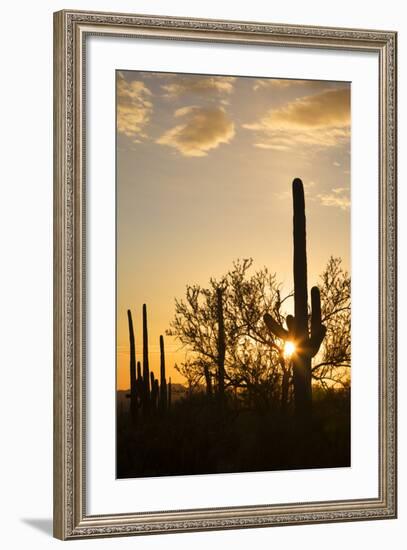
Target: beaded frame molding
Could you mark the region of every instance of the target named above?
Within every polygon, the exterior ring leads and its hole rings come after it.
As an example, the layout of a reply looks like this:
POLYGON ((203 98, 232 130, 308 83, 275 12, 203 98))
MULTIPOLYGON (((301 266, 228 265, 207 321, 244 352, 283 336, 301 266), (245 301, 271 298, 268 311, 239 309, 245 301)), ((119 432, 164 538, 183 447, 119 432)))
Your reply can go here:
POLYGON ((156 16, 87 12, 63 10, 54 14, 54 536, 62 539, 260 527, 299 524, 396 518, 396 136, 396 32, 350 29, 156 16), (378 54, 379 72, 379 195, 378 200, 379 222, 379 287, 378 291, 379 311, 379 403, 378 498, 321 502, 247 506, 91 516, 86 513, 85 379, 85 237, 84 223, 85 209, 85 141, 83 88, 85 71, 84 56, 87 37, 94 34, 124 37, 151 37, 165 40, 202 41, 217 43, 255 44, 374 52, 378 54))

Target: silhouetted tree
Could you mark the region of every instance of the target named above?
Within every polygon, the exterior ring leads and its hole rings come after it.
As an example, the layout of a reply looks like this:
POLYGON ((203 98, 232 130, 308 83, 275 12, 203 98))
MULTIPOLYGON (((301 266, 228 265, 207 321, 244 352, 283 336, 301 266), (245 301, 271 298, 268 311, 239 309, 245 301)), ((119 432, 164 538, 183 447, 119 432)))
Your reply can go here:
MULTIPOLYGON (((272 403, 279 404, 282 411, 286 411, 292 399, 293 387, 293 376, 291 360, 284 353, 284 339, 270 333, 264 324, 263 316, 266 311, 282 326, 286 326, 287 314, 292 306, 292 292, 282 298, 276 276, 264 268, 250 274, 252 259, 237 260, 230 271, 219 280, 211 279, 207 289, 197 285, 187 286, 185 298, 175 302, 175 316, 167 333, 177 338, 186 350, 186 360, 175 367, 187 380, 190 393, 198 390, 204 385, 209 396, 218 385, 219 331, 217 289, 222 288, 225 356, 224 361, 224 383, 225 391, 232 389, 250 406, 268 406, 272 403)), ((325 388, 346 384, 349 377, 350 355, 350 279, 348 274, 342 270, 340 258, 330 258, 319 285, 321 300, 321 321, 327 328, 326 336, 319 352, 314 358, 311 371, 314 382, 325 388)), ((308 323, 311 324, 311 317, 308 313, 308 323)))
POLYGON ((320 278, 321 281, 319 285, 321 297, 322 321, 327 328, 326 336, 320 351, 314 360, 312 368, 312 377, 325 388, 349 385, 349 371, 351 364, 351 280, 349 275, 342 267, 342 262, 340 258, 331 257, 325 269, 320 278))
POLYGON ((248 393, 252 402, 262 397, 265 401, 274 392, 274 399, 279 399, 278 379, 281 375, 281 363, 286 364, 283 354, 283 343, 270 336, 263 322, 263 315, 265 310, 277 309, 277 314, 282 303, 275 277, 265 268, 251 275, 248 272, 252 265, 251 258, 234 262, 232 270, 219 280, 211 279, 209 288, 204 288, 197 285, 187 286, 185 300, 176 300, 175 308, 176 314, 167 333, 178 338, 188 353, 187 360, 176 368, 187 378, 190 387, 196 387, 201 383, 205 383, 207 394, 211 394, 214 387, 219 391, 232 387, 248 393), (222 297, 222 317, 220 311, 219 297, 220 293, 222 297), (223 377, 219 377, 220 364, 223 377))
MULTIPOLYGON (((175 364, 174 368, 186 379, 188 387, 188 395, 189 395, 200 390, 202 379, 202 372, 205 372, 205 366, 202 365, 200 358, 196 358, 195 360, 191 359, 186 359, 185 362, 175 364)), ((211 395, 211 391, 208 391, 208 384, 206 390, 207 395, 211 395)), ((209 382, 209 390, 211 390, 211 382, 209 382)))

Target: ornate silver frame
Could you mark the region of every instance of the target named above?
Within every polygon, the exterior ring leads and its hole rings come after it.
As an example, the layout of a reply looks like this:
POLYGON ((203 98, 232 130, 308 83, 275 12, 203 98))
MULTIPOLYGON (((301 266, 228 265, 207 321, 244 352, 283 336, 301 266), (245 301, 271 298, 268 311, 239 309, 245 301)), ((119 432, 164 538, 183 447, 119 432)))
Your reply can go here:
POLYGON ((61 539, 273 526, 281 525, 396 518, 396 40, 396 32, 385 31, 297 26, 244 22, 71 11, 54 13, 54 535, 61 539), (93 34, 169 39, 338 49, 377 52, 379 61, 379 224, 379 423, 379 493, 378 498, 308 503, 302 504, 267 505, 92 516, 86 514, 85 423, 85 372, 84 357, 85 335, 85 234, 84 230, 85 192, 83 101, 84 51, 87 36, 93 34))

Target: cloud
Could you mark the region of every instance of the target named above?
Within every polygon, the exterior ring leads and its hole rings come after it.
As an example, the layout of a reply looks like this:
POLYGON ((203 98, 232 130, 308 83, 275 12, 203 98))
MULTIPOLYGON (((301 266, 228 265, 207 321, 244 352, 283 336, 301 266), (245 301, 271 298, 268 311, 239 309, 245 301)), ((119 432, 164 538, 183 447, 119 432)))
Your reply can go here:
POLYGON ((296 100, 287 105, 275 110, 271 114, 272 124, 280 127, 291 128, 312 127, 316 128, 327 127, 340 127, 349 126, 350 120, 350 96, 347 89, 325 91, 319 94, 304 97, 296 100))
POLYGON ((235 77, 196 76, 192 75, 178 76, 171 82, 160 87, 166 92, 165 96, 171 98, 179 97, 188 93, 200 95, 217 94, 230 94, 233 92, 234 88, 235 77))
POLYGON ((320 93, 299 98, 278 108, 269 110, 265 115, 255 122, 242 125, 245 129, 257 132, 261 139, 254 143, 256 147, 286 151, 298 146, 310 146, 329 147, 348 142, 350 135, 350 94, 348 88, 344 89, 326 90, 320 93))
POLYGON ((185 122, 174 127, 165 132, 157 141, 157 143, 175 148, 183 155, 189 157, 202 157, 207 155, 209 150, 217 148, 222 143, 229 143, 235 134, 235 128, 234 124, 227 116, 223 108, 219 107, 214 108, 193 106, 190 106, 177 109, 173 115, 177 118, 185 118, 185 122))
MULTIPOLYGON (((343 210, 349 210, 350 206, 350 198, 349 187, 340 187, 334 188, 325 193, 319 193, 315 194, 314 188, 318 186, 318 184, 312 180, 304 182, 305 191, 307 192, 307 201, 316 201, 327 207, 337 207, 343 210)), ((291 191, 284 189, 286 190, 274 193, 275 197, 281 200, 292 200, 292 195, 291 191)))
POLYGON ((258 91, 258 90, 271 88, 282 89, 289 87, 291 82, 290 80, 280 79, 256 79, 253 86, 253 91, 258 91))
POLYGON ((150 100, 151 92, 145 84, 141 81, 133 80, 129 82, 119 72, 117 83, 117 129, 119 133, 123 134, 137 142, 139 141, 141 137, 145 137, 143 131, 150 119, 152 112, 153 106, 150 100))
POLYGON ((283 78, 256 78, 253 85, 253 91, 258 92, 256 91, 271 88, 278 89, 298 87, 306 85, 313 86, 315 82, 320 88, 322 83, 322 82, 318 80, 294 80, 283 78))
POLYGON ((323 194, 318 194, 317 197, 323 206, 329 206, 338 207, 343 210, 348 210, 350 207, 350 203, 349 188, 344 187, 333 188, 331 193, 323 194))
POLYGON ((276 89, 299 88, 305 87, 310 88, 317 88, 322 89, 328 85, 328 86, 333 84, 329 81, 307 80, 285 79, 271 78, 266 79, 256 79, 253 86, 253 90, 256 91, 263 89, 276 89))
POLYGON ((269 130, 265 131, 260 140, 254 143, 254 147, 265 149, 271 149, 279 151, 288 151, 300 147, 316 147, 325 148, 347 143, 350 136, 350 130, 331 128, 333 129, 319 129, 318 131, 290 130, 269 130))

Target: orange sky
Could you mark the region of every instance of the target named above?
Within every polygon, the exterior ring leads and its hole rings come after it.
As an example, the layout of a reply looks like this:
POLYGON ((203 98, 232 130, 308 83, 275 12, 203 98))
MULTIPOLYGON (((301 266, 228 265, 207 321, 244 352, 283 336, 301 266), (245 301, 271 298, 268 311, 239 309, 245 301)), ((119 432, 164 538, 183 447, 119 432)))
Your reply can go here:
MULTIPOLYGON (((164 334, 174 314, 174 297, 184 297, 186 284, 207 284, 210 277, 219 277, 229 269, 237 258, 254 258, 254 269, 266 266, 277 275, 286 290, 292 289, 292 223, 291 182, 294 177, 302 177, 305 186, 306 200, 309 286, 315 285, 330 255, 342 256, 345 270, 350 268, 350 87, 348 83, 199 75, 185 75, 123 71, 117 73, 117 381, 119 390, 129 388, 129 353, 127 309, 132 309, 138 360, 142 357, 141 311, 143 302, 148 307, 150 366, 157 375, 159 367, 159 335, 164 334)), ((174 339, 165 336, 167 372, 176 383, 184 381, 172 366, 185 358, 185 352, 174 339)))

